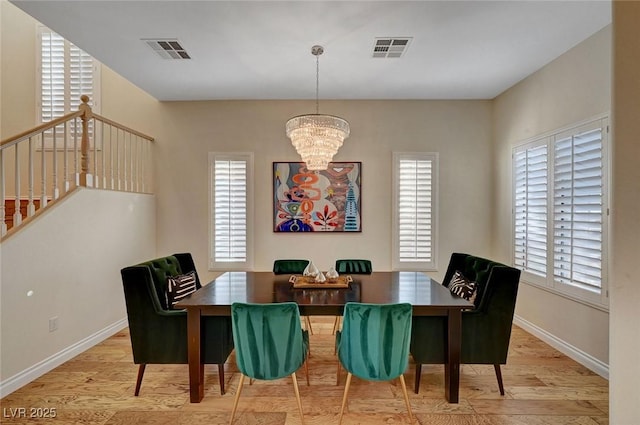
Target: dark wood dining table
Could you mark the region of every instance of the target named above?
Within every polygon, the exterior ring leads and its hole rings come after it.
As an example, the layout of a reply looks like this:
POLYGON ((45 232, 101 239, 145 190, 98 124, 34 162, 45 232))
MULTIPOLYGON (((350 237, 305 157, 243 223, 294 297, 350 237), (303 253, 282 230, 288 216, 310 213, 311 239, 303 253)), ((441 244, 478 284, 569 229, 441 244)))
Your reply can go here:
POLYGON ((413 305, 413 316, 444 316, 448 318, 447 349, 447 362, 445 366, 445 397, 449 403, 458 403, 461 336, 461 310, 473 307, 472 303, 451 294, 448 289, 421 272, 375 272, 369 275, 352 275, 353 280, 348 288, 334 289, 296 289, 289 281, 290 275, 276 275, 271 272, 226 272, 203 287, 176 306, 187 310, 188 332, 188 350, 190 397, 192 403, 199 403, 204 398, 204 367, 200 353, 201 317, 206 315, 219 316, 231 316, 231 306, 234 302, 253 303, 268 303, 294 301, 299 305, 301 315, 341 315, 346 302, 378 303, 382 304, 407 302, 413 305))

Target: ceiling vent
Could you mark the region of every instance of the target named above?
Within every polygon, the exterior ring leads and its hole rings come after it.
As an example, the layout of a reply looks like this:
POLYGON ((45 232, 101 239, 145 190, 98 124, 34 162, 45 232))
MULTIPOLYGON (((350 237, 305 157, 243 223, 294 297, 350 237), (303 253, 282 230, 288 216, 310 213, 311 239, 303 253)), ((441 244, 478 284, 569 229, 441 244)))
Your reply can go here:
POLYGON ((190 55, 186 51, 181 45, 177 39, 141 39, 145 42, 159 55, 164 59, 191 59, 190 55))
POLYGON ((385 37, 383 38, 376 38, 372 53, 372 57, 377 58, 399 58, 405 53, 413 37, 385 37))

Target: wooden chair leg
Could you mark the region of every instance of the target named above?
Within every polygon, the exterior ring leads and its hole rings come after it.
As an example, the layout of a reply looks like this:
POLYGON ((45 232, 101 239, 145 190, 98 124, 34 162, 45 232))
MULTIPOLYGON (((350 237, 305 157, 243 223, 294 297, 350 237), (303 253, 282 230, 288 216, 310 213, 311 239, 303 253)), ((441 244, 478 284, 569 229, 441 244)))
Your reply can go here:
POLYGON ((411 406, 409 400, 406 386, 404 377, 402 374, 399 376, 405 401, 406 406, 408 411, 410 423, 413 423, 413 419, 411 406))
POLYGON ((500 365, 498 364, 494 364, 494 367, 496 375, 498 382, 500 393, 503 397, 505 395, 500 365))
POLYGON ((336 386, 340 385, 339 384, 340 373, 341 367, 340 361, 338 360, 337 364, 336 381, 336 386))
POLYGON ((335 316, 334 324, 333 326, 332 335, 335 334, 336 331, 339 330, 340 320, 341 322, 341 316, 335 316))
POLYGON ((229 424, 233 424, 233 422, 237 407, 240 395, 245 377, 243 374, 241 374, 238 386, 234 400, 231 416, 229 424))
POLYGON ((294 386, 294 390, 301 417, 301 424, 305 423, 304 422, 303 412, 300 395, 295 372, 291 374, 294 386))
POLYGON ((308 364, 308 360, 305 360, 304 364, 307 386, 310 386, 309 375, 308 364))
POLYGON ((348 391, 349 391, 352 374, 348 373, 346 381, 341 410, 339 420, 339 425, 341 425, 342 424, 343 414, 345 407, 347 403, 348 391))
POLYGON ((224 364, 218 364, 218 370, 219 380, 221 395, 225 395, 225 389, 224 370, 224 364))
POLYGON ((310 318, 307 314, 305 317, 305 321, 309 332, 312 336, 314 333, 311 324, 310 318))
POLYGON ((147 365, 143 363, 139 365, 139 367, 136 384, 134 394, 134 396, 138 396, 140 390, 141 384, 145 370, 146 366, 147 365))
POLYGON ((414 391, 417 395, 419 392, 420 381, 421 375, 421 368, 422 364, 418 363, 416 363, 415 374, 415 381, 414 379, 415 385, 414 391))

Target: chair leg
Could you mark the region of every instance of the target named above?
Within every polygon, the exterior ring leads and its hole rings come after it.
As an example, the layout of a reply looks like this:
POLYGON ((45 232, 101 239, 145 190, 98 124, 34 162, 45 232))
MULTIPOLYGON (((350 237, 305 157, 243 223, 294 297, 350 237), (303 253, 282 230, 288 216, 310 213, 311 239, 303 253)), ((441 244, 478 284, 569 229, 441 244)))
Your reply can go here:
POLYGON ((230 420, 229 425, 233 424, 233 422, 237 407, 240 395, 245 377, 244 374, 241 374, 238 386, 235 397, 230 420))
POLYGON ((139 365, 139 367, 135 389, 134 394, 134 396, 138 396, 140 390, 141 384, 145 370, 146 366, 147 365, 143 363, 139 365))
POLYGON ((301 424, 303 424, 304 423, 303 412, 300 395, 295 372, 291 374, 294 386, 294 390, 301 417, 301 424))
POLYGON ((225 389, 224 370, 224 364, 218 364, 218 370, 219 380, 221 395, 225 395, 225 389))
POLYGON ((307 314, 305 317, 305 321, 308 328, 310 334, 313 335, 314 333, 311 324, 310 318, 307 314))
POLYGON ((503 397, 505 395, 500 365, 498 364, 494 364, 494 367, 496 375, 498 382, 500 393, 503 397))
POLYGON ((413 423, 413 420, 412 411, 406 387, 404 376, 402 374, 399 376, 402 388, 405 401, 409 416, 410 423, 413 423))
POLYGON ((305 360, 304 365, 306 378, 307 386, 310 386, 309 375, 308 364, 308 360, 309 359, 305 360))
POLYGON ((340 375, 341 365, 339 359, 337 363, 336 381, 336 386, 340 385, 339 384, 340 375))
POLYGON ((344 410, 347 403, 348 391, 349 391, 352 374, 349 372, 347 376, 344 393, 343 398, 340 415, 339 420, 339 425, 341 425, 342 421, 343 415, 344 410))
POLYGON ((418 363, 416 363, 415 374, 415 386, 414 391, 417 395, 419 393, 419 389, 421 376, 421 368, 422 364, 418 363))
POLYGON ((341 321, 341 316, 335 316, 334 324, 333 327, 332 334, 333 336, 338 329, 341 321))

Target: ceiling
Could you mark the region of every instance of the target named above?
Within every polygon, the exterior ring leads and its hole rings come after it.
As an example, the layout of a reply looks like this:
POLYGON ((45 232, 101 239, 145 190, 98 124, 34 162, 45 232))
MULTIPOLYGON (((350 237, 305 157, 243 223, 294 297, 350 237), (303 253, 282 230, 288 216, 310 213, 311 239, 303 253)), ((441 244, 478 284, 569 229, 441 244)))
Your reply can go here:
POLYGON ((310 52, 315 43, 324 46, 324 54, 319 57, 319 99, 491 99, 612 22, 610 1, 202 1, 104 1, 12 0, 13 3, 99 60, 159 100, 268 99, 314 99, 316 94, 316 59, 310 52), (376 38, 411 37, 408 47, 400 58, 373 58, 372 53, 376 38), (187 60, 162 59, 143 39, 177 39, 191 57, 187 60))

